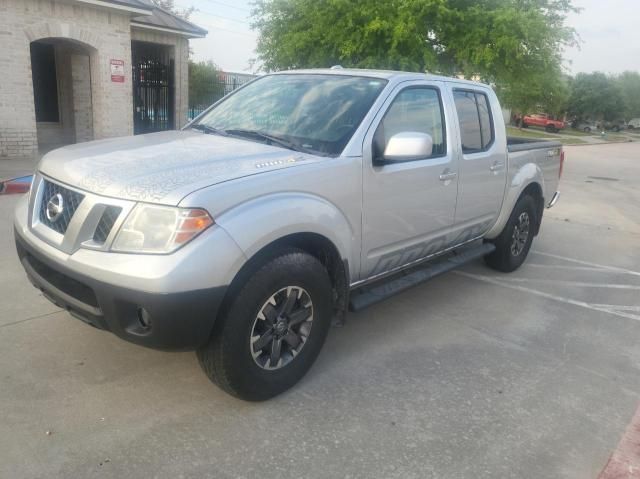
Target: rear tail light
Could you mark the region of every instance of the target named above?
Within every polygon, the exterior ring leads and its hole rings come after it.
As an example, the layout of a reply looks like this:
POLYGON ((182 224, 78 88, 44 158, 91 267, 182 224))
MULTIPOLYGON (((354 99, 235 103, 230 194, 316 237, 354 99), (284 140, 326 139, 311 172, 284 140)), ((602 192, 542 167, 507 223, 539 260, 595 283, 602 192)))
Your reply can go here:
POLYGON ((563 171, 564 164, 565 158, 565 152, 563 151, 561 151, 560 156, 560 163, 559 174, 559 178, 561 178, 563 171))

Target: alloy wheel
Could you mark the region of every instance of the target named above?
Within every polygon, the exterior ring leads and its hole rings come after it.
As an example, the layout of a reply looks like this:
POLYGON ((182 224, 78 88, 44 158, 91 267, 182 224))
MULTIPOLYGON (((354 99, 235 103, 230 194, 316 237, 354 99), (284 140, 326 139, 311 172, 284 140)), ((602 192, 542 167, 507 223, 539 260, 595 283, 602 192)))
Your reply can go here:
POLYGON ((514 228, 512 236, 512 241, 510 249, 512 256, 519 256, 524 249, 528 239, 530 230, 530 219, 529 214, 525 211, 520 214, 514 228))
POLYGON ((269 370, 279 369, 291 363, 304 347, 309 336, 314 318, 313 304, 310 296, 306 290, 297 286, 288 286, 275 292, 264 304, 257 315, 252 327, 249 346, 254 361, 259 367, 269 370))

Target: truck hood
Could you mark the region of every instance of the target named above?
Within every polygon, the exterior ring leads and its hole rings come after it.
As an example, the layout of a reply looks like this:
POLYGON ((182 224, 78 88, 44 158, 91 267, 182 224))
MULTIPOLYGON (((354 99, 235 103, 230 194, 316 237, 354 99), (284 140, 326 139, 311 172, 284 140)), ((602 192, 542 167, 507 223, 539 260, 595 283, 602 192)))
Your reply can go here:
POLYGON ((187 195, 199 189, 229 180, 323 160, 323 158, 246 140, 207 134, 194 130, 184 131, 173 131, 95 141, 68 146, 51 152, 43 157, 38 168, 40 172, 63 183, 97 194, 123 199, 163 204, 176 205, 187 195))

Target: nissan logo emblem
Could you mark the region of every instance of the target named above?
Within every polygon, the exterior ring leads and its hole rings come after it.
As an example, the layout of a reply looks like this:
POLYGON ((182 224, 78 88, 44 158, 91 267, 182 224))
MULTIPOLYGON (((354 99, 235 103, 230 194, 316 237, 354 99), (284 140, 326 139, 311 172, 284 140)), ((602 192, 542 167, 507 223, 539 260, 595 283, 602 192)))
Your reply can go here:
POLYGON ((64 200, 61 194, 57 193, 48 200, 46 207, 46 216, 48 220, 52 222, 56 222, 62 215, 64 210, 64 200))

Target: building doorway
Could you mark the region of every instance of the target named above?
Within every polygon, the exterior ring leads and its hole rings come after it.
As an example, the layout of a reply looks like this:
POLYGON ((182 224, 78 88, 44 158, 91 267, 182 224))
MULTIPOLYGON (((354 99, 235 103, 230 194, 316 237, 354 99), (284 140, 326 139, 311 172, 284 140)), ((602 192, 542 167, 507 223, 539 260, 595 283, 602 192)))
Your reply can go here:
POLYGON ((134 134, 141 134, 175 129, 174 61, 172 55, 172 47, 163 45, 137 41, 132 41, 132 63, 134 134))
POLYGON ((31 42, 30 48, 35 117, 39 152, 43 153, 62 146, 79 142, 89 141, 93 139, 93 116, 91 74, 91 56, 93 49, 73 40, 57 38, 49 38, 31 42))

